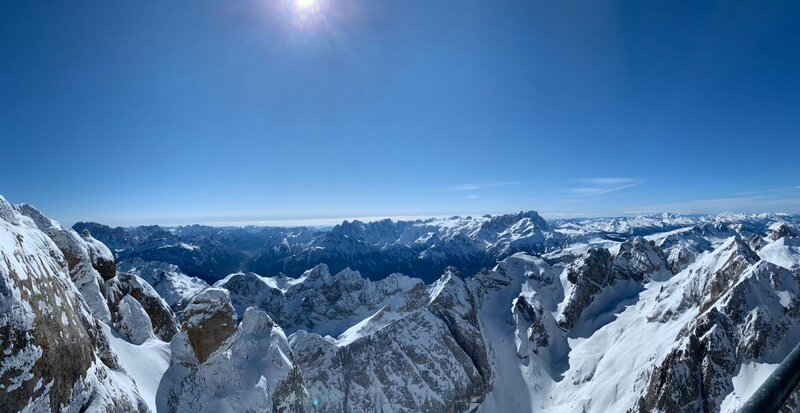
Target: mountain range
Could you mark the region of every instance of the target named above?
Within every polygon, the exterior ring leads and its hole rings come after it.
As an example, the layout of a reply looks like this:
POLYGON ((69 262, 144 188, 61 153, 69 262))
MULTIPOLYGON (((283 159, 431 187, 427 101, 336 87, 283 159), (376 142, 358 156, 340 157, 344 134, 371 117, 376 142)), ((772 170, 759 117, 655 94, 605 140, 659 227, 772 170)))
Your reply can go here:
MULTIPOLYGON (((413 221, 344 222, 330 229, 185 226, 118 228, 83 222, 67 229, 29 205, 12 205, 0 196, 0 345, 0 411, 129 411, 200 412, 232 411, 409 412, 552 412, 732 412, 739 408, 800 340, 800 216, 788 214, 658 215, 545 221, 535 211, 496 216, 436 218, 413 221)), ((800 387, 784 406, 784 411, 800 411, 800 387)))

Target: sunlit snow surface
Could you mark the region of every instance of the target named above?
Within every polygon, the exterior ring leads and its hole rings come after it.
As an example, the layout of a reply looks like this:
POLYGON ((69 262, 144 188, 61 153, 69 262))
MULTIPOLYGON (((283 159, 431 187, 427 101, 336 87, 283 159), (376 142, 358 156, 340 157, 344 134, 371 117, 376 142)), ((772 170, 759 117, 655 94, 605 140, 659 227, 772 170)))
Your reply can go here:
POLYGON ((169 366, 171 353, 169 344, 154 338, 149 339, 140 345, 131 344, 106 325, 102 326, 114 351, 122 364, 135 382, 140 394, 147 404, 151 411, 156 412, 156 395, 161 378, 169 366))

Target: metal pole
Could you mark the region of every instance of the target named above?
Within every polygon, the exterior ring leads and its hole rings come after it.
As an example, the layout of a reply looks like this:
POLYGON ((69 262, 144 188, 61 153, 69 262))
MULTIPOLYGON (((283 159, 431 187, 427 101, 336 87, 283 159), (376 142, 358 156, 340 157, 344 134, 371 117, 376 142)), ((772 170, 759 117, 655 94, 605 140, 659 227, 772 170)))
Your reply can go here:
POLYGON ((800 344, 798 344, 780 364, 777 369, 773 372, 742 407, 738 413, 763 413, 778 412, 783 406, 790 395, 800 382, 800 344))

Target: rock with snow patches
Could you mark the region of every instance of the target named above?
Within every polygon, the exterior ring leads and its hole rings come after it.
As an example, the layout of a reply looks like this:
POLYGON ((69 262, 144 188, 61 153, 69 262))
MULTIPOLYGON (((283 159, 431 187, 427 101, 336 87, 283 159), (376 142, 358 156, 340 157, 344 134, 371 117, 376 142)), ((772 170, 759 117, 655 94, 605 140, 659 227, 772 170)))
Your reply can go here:
POLYGON ((490 389, 491 370, 477 315, 476 297, 464 278, 455 269, 448 269, 439 280, 427 288, 414 288, 409 300, 400 308, 385 307, 340 335, 337 339, 299 330, 290 337, 290 342, 303 373, 310 397, 319 401, 318 411, 334 412, 343 411, 474 411, 490 389))
POLYGON ((175 412, 214 412, 219 411, 242 412, 249 411, 300 412, 310 410, 311 405, 306 395, 301 374, 283 331, 271 319, 265 312, 252 308, 246 310, 240 324, 229 334, 223 323, 235 322, 235 318, 231 318, 233 309, 223 290, 210 289, 197 296, 187 308, 184 331, 175 336, 171 344, 172 352, 171 363, 160 384, 157 396, 158 411, 175 412), (214 339, 199 341, 190 334, 195 330, 199 332, 207 331, 214 339))
POLYGON ((797 237, 798 235, 794 229, 784 222, 779 222, 781 223, 776 223, 770 226, 770 233, 769 238, 776 241, 784 237, 797 237))
POLYGON ((236 330, 237 320, 237 314, 231 303, 228 291, 218 288, 209 288, 194 297, 184 312, 183 330, 186 334, 187 339, 197 359, 201 363, 205 362, 236 330))
POLYGON ((95 268, 104 280, 108 280, 112 278, 116 275, 116 264, 112 253, 104 244, 92 237, 89 231, 84 230, 81 235, 81 237, 84 242, 89 253, 89 257, 92 263, 93 268, 95 268))
MULTIPOLYGON (((737 269, 735 262, 747 262, 752 264, 737 276, 728 289, 713 302, 700 304, 706 308, 680 334, 673 349, 649 374, 647 387, 638 404, 640 411, 655 411, 717 412, 727 405, 726 401, 734 390, 732 379, 742 366, 752 363, 777 363, 783 360, 800 338, 800 302, 797 298, 800 293, 800 274, 764 261, 751 263, 749 254, 740 252, 740 258, 729 257, 716 272, 698 270, 681 275, 687 278, 711 278, 720 277, 720 273, 737 269)), ((715 281, 690 281, 688 285, 709 285, 715 281)), ((730 250, 732 244, 721 247, 730 250)))
MULTIPOLYGON (((120 272, 115 277, 105 282, 105 288, 108 304, 112 314, 112 320, 115 326, 120 324, 122 312, 121 301, 129 297, 138 303, 135 305, 142 308, 148 318, 153 334, 163 341, 169 342, 179 329, 175 316, 167 304, 149 284, 135 274, 120 272)), ((130 310, 132 304, 128 303, 125 310, 130 310)))
POLYGON ((111 257, 111 252, 101 244, 90 237, 84 239, 73 230, 64 228, 57 222, 46 217, 33 207, 23 203, 17 207, 19 213, 28 217, 34 222, 36 227, 49 236, 67 260, 70 276, 72 280, 86 301, 93 315, 105 323, 111 323, 111 315, 103 294, 102 287, 104 280, 97 268, 101 269, 108 276, 112 266, 105 260, 111 257))
POLYGON ((698 306, 701 312, 711 307, 716 301, 741 279, 742 274, 761 258, 738 236, 730 238, 716 249, 700 258, 682 272, 683 276, 676 281, 666 284, 659 293, 657 300, 661 303, 658 313, 650 316, 663 320, 668 317, 676 317, 693 307, 698 306), (678 302, 673 297, 680 297, 678 302))
POLYGON ((648 236, 646 238, 655 242, 655 245, 662 249, 667 258, 668 265, 672 273, 676 274, 685 268, 695 260, 697 256, 706 251, 713 249, 712 243, 703 236, 703 230, 697 226, 693 226, 664 233, 648 236))
POLYGON ((589 334, 600 325, 611 320, 607 317, 622 303, 635 297, 643 288, 643 284, 652 280, 663 280, 670 276, 669 268, 662 250, 642 237, 634 237, 620 245, 618 253, 613 256, 607 249, 590 247, 585 254, 567 267, 567 279, 570 285, 565 304, 558 318, 558 325, 565 330, 572 329, 582 322, 578 335, 589 334))
POLYGON ((151 286, 168 304, 174 313, 181 313, 195 295, 210 286, 201 279, 184 274, 176 265, 155 261, 145 261, 137 258, 130 260, 123 261, 118 264, 119 271, 132 274, 139 277, 151 286))
POLYGON ((216 287, 224 288, 230 292, 232 303, 240 315, 247 307, 254 306, 267 312, 289 333, 302 329, 324 335, 337 335, 387 305, 396 308, 403 305, 409 293, 416 288, 424 288, 424 282, 399 274, 393 274, 379 281, 373 281, 363 278, 359 272, 345 269, 334 275, 331 274, 327 265, 321 264, 305 272, 298 279, 283 276, 271 277, 262 277, 253 273, 240 273, 232 274, 216 283, 216 287))
POLYGON ((13 206, 0 196, 0 411, 115 411, 120 412, 149 411, 133 381, 120 366, 117 358, 111 350, 100 323, 91 313, 86 302, 70 278, 70 270, 80 265, 90 265, 83 244, 77 234, 61 231, 59 225, 26 206, 13 206), (78 253, 71 256, 72 267, 61 250, 66 244, 75 247, 78 253), (70 244, 54 242, 51 235, 57 238, 61 236, 76 242, 70 244), (44 233, 40 228, 50 229, 44 233))

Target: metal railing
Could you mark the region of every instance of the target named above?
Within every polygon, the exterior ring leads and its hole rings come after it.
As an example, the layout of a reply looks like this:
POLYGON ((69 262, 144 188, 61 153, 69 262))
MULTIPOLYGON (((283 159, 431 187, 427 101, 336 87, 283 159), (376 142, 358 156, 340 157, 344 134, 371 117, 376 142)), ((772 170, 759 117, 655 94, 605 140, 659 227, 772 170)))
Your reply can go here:
POLYGON ((777 412, 782 408, 786 401, 794 390, 800 383, 800 344, 798 344, 780 364, 777 368, 756 391, 751 397, 738 411, 740 413, 764 413, 777 412))

